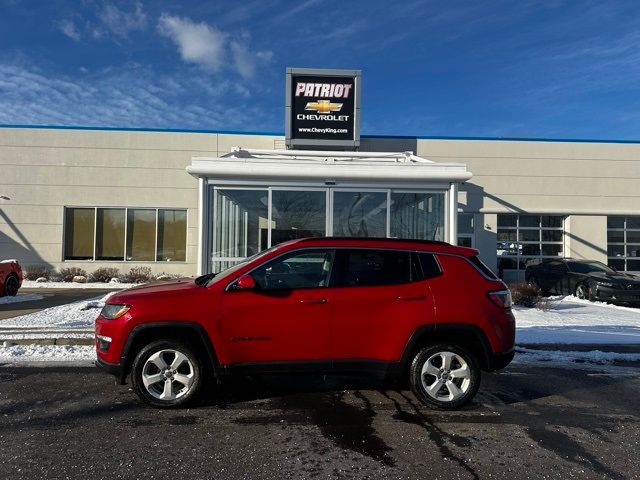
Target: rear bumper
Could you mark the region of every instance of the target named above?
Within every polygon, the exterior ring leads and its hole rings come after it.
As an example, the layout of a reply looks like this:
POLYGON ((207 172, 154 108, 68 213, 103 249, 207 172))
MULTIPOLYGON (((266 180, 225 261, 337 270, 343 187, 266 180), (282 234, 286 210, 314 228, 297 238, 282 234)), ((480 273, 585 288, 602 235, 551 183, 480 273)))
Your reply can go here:
POLYGON ((508 351, 497 353, 492 353, 490 360, 489 371, 495 371, 503 369, 510 364, 514 357, 515 351, 514 347, 508 351))
POLYGON ((108 373, 114 375, 116 378, 117 383, 121 384, 125 384, 125 375, 123 367, 120 363, 110 363, 98 358, 95 362, 95 366, 99 367, 108 373))

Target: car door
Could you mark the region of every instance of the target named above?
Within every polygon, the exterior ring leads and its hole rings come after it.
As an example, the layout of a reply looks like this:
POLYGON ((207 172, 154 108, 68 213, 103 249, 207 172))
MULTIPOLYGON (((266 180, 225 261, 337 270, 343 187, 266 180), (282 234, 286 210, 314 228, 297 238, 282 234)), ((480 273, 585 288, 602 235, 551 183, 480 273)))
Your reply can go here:
POLYGON ((238 290, 232 282, 223 294, 221 326, 223 336, 228 342, 230 363, 305 361, 330 360, 330 321, 333 293, 329 286, 335 252, 330 249, 303 249, 284 254, 249 272, 255 282, 255 288, 248 290, 238 290))
POLYGON ((332 357, 337 367, 345 360, 367 360, 390 361, 398 360, 409 337, 417 326, 432 322, 434 318, 433 301, 427 282, 422 279, 418 257, 415 253, 405 251, 361 249, 336 250, 336 268, 339 272, 334 293, 334 312, 332 322, 332 357))

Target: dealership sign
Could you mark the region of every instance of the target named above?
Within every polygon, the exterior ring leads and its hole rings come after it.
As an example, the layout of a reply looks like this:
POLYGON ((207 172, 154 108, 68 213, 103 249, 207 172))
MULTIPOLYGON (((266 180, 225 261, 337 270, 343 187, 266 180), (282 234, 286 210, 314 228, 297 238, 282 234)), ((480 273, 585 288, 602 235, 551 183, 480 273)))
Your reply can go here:
POLYGON ((334 70, 287 68, 286 75, 286 116, 285 125, 287 146, 359 146, 360 142, 359 124, 360 118, 360 88, 361 72, 357 70, 334 70))

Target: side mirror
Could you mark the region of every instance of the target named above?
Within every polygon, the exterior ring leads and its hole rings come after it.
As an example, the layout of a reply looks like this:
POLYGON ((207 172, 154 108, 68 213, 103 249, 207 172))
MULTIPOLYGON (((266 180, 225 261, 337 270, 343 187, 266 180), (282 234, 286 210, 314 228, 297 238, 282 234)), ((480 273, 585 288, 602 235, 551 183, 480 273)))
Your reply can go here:
POLYGON ((251 290, 255 289, 255 282, 254 278, 250 275, 242 275, 236 282, 236 289, 239 290, 251 290))

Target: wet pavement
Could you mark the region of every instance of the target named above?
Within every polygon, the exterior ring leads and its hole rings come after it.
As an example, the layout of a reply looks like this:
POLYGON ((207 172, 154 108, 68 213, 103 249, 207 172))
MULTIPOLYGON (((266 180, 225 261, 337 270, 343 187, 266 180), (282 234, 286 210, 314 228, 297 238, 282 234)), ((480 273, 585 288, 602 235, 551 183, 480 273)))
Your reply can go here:
POLYGON ((156 410, 141 405, 128 386, 115 386, 111 377, 93 368, 60 368, 0 367, 0 459, 3 479, 62 478, 76 479, 111 478, 276 478, 462 478, 640 478, 640 416, 640 370, 636 367, 592 367, 584 370, 553 368, 544 365, 517 363, 501 374, 485 374, 480 392, 472 404, 459 412, 432 411, 419 404, 410 392, 356 379, 312 377, 268 377, 237 380, 210 391, 200 406, 186 410, 156 410))

